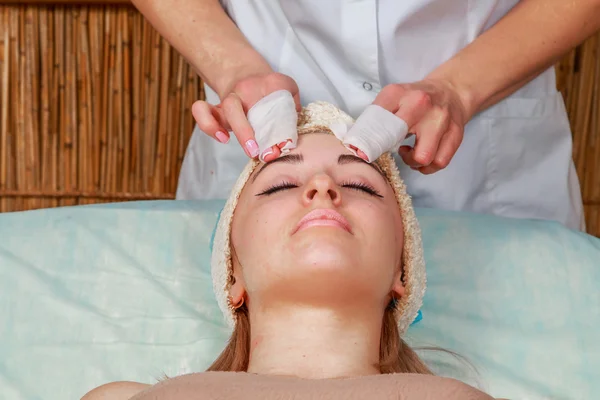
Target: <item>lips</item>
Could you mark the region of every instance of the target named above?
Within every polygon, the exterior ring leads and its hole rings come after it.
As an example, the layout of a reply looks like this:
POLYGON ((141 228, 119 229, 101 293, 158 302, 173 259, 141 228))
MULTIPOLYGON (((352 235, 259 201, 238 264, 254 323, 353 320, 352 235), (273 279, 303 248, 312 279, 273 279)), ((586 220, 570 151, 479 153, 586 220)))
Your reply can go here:
POLYGON ((332 209, 315 209, 304 216, 297 225, 292 234, 312 226, 326 226, 337 227, 345 230, 350 233, 352 233, 351 227, 348 221, 338 212, 332 209))

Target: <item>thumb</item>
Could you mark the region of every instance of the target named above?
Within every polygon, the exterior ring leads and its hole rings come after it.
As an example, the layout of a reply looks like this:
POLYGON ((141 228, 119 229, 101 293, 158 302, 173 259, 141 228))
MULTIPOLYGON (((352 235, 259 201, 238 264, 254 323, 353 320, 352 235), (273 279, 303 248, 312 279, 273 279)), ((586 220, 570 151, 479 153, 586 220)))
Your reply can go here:
POLYGON ((293 95, 294 100, 296 107, 296 111, 299 112, 302 110, 302 105, 301 105, 299 93, 297 93, 293 95))
POLYGON ((233 93, 225 98, 222 104, 222 108, 225 116, 230 126, 238 141, 243 147, 247 155, 251 158, 258 156, 259 151, 258 146, 254 138, 254 132, 248 120, 242 103, 238 96, 233 93))
POLYGON ((384 87, 376 97, 373 104, 381 107, 394 114, 399 110, 399 99, 408 91, 400 85, 396 84, 392 84, 384 87))

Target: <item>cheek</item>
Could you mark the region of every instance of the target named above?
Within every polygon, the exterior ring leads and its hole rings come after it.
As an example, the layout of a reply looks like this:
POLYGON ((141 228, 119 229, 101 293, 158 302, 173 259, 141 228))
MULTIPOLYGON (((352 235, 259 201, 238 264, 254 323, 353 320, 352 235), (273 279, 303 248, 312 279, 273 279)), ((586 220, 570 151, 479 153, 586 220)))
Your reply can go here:
POLYGON ((381 258, 385 258, 387 262, 395 262, 401 255, 403 244, 403 238, 402 223, 399 211, 394 210, 391 206, 383 204, 376 204, 370 203, 360 206, 361 211, 360 216, 367 230, 365 233, 369 251, 372 249, 381 249, 382 251, 373 252, 373 254, 378 253, 381 258))
POLYGON ((266 205, 256 206, 251 209, 245 210, 236 214, 232 228, 232 237, 237 250, 238 246, 240 252, 246 252, 247 249, 260 247, 264 242, 265 239, 273 235, 273 230, 277 228, 277 221, 281 221, 279 209, 276 205, 270 204, 264 204, 266 205))
POLYGON ((246 281, 260 280, 263 274, 268 273, 275 261, 280 257, 285 231, 285 222, 289 220, 288 213, 283 205, 273 201, 253 207, 237 215, 232 227, 232 241, 246 281))
POLYGON ((277 239, 280 239, 290 218, 290 214, 289 205, 286 206, 286 202, 280 201, 273 201, 254 208, 252 213, 248 217, 252 222, 254 229, 252 233, 254 239, 253 244, 257 246, 262 246, 267 247, 277 239), (255 241, 261 241, 259 244, 255 241))
POLYGON ((394 233, 396 225, 396 219, 390 212, 390 208, 383 204, 378 204, 368 203, 357 207, 360 211, 360 218, 363 219, 366 224, 369 228, 370 234, 372 237, 383 238, 389 238, 390 234, 394 233))

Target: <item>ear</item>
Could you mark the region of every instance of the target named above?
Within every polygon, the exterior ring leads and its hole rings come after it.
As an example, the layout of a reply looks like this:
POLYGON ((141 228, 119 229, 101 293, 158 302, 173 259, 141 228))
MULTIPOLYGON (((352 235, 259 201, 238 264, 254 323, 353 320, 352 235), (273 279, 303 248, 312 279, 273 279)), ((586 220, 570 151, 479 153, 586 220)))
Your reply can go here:
POLYGON ((233 304, 240 304, 246 295, 245 283, 244 282, 243 277, 240 271, 240 268, 234 267, 233 279, 233 283, 229 289, 229 295, 233 304))
POLYGON ((398 299, 404 297, 405 293, 405 287, 403 282, 402 281, 402 273, 403 269, 402 266, 401 266, 394 275, 394 280, 391 288, 392 292, 396 297, 398 299))

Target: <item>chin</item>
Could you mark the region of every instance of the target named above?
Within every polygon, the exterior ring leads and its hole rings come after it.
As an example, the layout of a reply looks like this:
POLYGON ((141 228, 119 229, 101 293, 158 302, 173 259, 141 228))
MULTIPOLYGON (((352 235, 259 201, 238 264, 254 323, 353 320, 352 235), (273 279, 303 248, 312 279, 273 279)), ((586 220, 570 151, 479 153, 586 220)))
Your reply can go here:
POLYGON ((315 281, 322 280, 331 282, 334 281, 347 279, 349 275, 360 272, 359 258, 355 257, 351 254, 342 252, 334 248, 329 248, 326 246, 320 246, 320 248, 311 250, 300 254, 294 254, 294 258, 291 265, 294 270, 294 275, 299 279, 307 279, 315 281))
POLYGON ((282 275, 283 279, 275 284, 279 287, 279 293, 284 293, 288 301, 315 305, 346 306, 367 301, 372 298, 377 298, 376 290, 381 285, 373 283, 380 281, 370 268, 364 268, 369 265, 359 251, 356 241, 350 241, 344 238, 337 237, 329 232, 329 235, 325 234, 308 235, 296 238, 291 243, 285 256, 285 261, 280 264, 287 270, 282 275))
POLYGON ((334 270, 352 268, 352 264, 356 263, 358 259, 356 252, 357 248, 357 244, 349 233, 329 228, 311 228, 304 231, 302 231, 293 236, 291 242, 291 253, 294 259, 294 264, 301 265, 306 268, 323 270, 334 269, 334 270))

